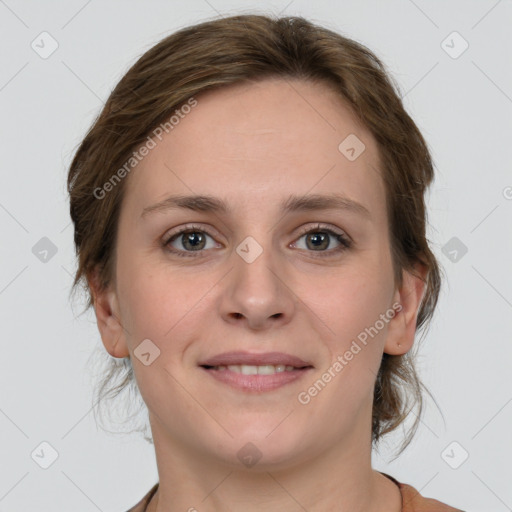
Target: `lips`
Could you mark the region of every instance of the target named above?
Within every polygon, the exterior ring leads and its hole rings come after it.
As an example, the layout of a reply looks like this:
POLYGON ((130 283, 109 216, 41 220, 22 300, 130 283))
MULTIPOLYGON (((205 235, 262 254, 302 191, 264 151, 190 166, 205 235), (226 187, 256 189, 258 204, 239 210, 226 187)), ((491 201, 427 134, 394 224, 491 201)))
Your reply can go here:
POLYGON ((239 351, 226 352, 204 360, 199 363, 199 367, 212 379, 237 391, 251 394, 255 393, 272 392, 305 378, 309 373, 314 371, 313 366, 308 362, 296 356, 280 352, 254 353, 239 351))
POLYGON ((217 355, 200 362, 198 365, 206 368, 211 367, 235 365, 248 365, 252 366, 277 365, 293 366, 295 368, 303 368, 314 367, 309 363, 296 356, 280 352, 254 353, 239 351, 233 351, 217 355))

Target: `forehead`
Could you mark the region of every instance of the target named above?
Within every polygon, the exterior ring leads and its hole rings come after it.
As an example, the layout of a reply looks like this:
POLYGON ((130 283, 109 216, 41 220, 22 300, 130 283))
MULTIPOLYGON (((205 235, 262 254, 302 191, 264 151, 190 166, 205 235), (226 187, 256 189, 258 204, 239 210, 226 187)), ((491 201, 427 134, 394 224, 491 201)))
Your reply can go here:
POLYGON ((326 84, 293 79, 267 79, 245 84, 236 84, 205 92, 195 97, 197 105, 186 114, 182 114, 171 130, 159 139, 155 138, 156 146, 144 157, 130 174, 125 199, 125 206, 140 211, 153 202, 161 200, 171 193, 196 194, 208 194, 221 197, 241 208, 262 208, 261 197, 268 198, 268 205, 280 203, 283 197, 296 194, 339 192, 364 204, 371 210, 382 208, 385 200, 383 184, 380 176, 378 150, 374 138, 340 97, 326 84))

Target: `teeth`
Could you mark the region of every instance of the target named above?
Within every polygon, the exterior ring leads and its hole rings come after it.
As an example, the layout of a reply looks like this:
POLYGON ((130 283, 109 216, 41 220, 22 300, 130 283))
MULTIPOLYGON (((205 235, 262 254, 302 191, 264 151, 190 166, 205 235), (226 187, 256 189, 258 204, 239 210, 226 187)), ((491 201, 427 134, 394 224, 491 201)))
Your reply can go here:
POLYGON ((259 366, 249 365, 230 365, 226 366, 216 366, 212 368, 215 370, 222 371, 227 369, 234 372, 239 373, 246 375, 270 375, 276 373, 287 371, 293 371, 295 368, 289 365, 263 365, 259 366))

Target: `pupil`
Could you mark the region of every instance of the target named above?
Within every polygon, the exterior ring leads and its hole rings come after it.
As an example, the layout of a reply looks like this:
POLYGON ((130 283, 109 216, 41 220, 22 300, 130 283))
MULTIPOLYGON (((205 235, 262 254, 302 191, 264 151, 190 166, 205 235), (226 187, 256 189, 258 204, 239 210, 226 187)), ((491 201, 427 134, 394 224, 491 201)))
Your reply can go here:
POLYGON ((194 248, 196 248, 201 244, 202 240, 202 236, 197 233, 198 232, 192 232, 194 233, 189 233, 186 237, 184 246, 185 244, 185 247, 187 243, 189 244, 194 248))
POLYGON ((326 238, 326 234, 324 233, 320 233, 322 234, 317 234, 311 235, 311 239, 313 240, 313 247, 317 248, 321 246, 324 241, 325 243, 326 238))

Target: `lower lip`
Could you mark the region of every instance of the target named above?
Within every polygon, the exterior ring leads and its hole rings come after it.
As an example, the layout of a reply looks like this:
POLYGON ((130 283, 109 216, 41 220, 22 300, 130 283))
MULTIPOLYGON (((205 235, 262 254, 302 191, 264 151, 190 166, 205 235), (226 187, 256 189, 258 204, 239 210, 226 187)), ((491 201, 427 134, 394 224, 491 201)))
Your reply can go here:
POLYGON ((297 369, 290 371, 279 372, 269 375, 247 375, 226 369, 221 371, 200 367, 205 371, 209 373, 213 378, 234 388, 246 391, 253 392, 270 391, 281 387, 302 378, 314 368, 297 369))

